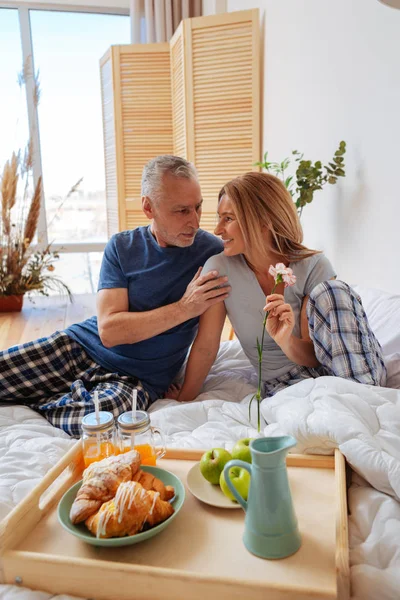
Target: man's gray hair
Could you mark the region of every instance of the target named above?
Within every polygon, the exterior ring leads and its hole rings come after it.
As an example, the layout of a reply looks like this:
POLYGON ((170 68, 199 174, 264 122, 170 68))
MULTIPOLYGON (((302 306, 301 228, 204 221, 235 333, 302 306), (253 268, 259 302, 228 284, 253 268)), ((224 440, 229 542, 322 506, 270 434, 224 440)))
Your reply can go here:
POLYGON ((158 201, 161 192, 163 175, 167 174, 178 178, 193 179, 197 179, 197 172, 193 164, 183 158, 172 155, 160 155, 150 160, 143 169, 142 178, 141 194, 150 198, 154 201, 158 201))

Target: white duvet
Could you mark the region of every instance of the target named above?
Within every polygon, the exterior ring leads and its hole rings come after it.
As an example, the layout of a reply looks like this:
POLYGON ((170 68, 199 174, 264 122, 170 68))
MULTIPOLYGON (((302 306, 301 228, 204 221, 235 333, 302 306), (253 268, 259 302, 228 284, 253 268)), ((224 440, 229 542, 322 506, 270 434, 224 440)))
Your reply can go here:
MULTIPOLYGON (((262 402, 262 435, 292 434, 298 442, 295 452, 331 454, 338 446, 354 470, 349 495, 349 518, 352 597, 358 600, 397 600, 400 595, 400 390, 370 387, 331 377, 324 377, 314 380, 307 380, 285 390, 262 402)), ((165 434, 168 447, 206 448, 219 445, 230 448, 238 438, 258 436, 256 429, 248 422, 248 402, 255 388, 255 375, 237 342, 227 342, 222 345, 216 362, 197 401, 189 404, 180 404, 172 400, 159 400, 152 406, 151 423, 160 427, 165 434)), ((0 519, 28 492, 73 443, 66 434, 53 428, 43 419, 28 408, 3 406, 0 410, 0 519)), ((379 336, 391 374, 390 385, 400 385, 398 378, 400 347, 388 330, 381 327, 379 336)), ((67 600, 66 596, 52 596, 44 592, 36 592, 3 584, 0 588, 0 600, 47 599, 67 600)), ((381 304, 374 303, 372 295, 366 311, 371 321, 374 306, 378 309, 381 304)), ((400 318, 400 302, 398 296, 391 314, 397 310, 400 318)), ((255 425, 256 406, 253 402, 252 421, 255 425)))

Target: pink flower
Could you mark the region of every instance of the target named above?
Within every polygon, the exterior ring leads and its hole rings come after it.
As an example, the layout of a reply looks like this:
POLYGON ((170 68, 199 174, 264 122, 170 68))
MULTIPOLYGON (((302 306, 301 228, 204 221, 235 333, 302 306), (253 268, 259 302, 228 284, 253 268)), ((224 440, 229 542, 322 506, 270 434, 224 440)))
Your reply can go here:
POLYGON ((286 266, 282 263, 277 263, 275 267, 274 268, 271 264, 269 270, 269 274, 273 276, 276 281, 277 275, 283 275, 286 271, 286 266))
POLYGON ((285 274, 282 274, 282 278, 285 284, 285 287, 291 286, 295 284, 296 282, 296 277, 293 273, 292 269, 288 268, 287 268, 285 274))
POLYGON ((286 266, 282 263, 277 263, 276 266, 270 265, 269 274, 273 276, 275 281, 275 287, 279 283, 284 282, 286 287, 294 285, 296 281, 296 277, 293 273, 292 269, 286 266))

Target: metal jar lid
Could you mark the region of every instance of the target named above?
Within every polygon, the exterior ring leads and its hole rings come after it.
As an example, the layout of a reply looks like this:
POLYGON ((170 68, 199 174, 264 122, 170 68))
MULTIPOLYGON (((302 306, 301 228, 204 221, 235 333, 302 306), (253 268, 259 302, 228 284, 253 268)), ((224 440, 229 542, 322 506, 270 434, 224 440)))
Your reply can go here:
POLYGON ((86 415, 82 418, 81 425, 83 430, 90 432, 102 431, 108 429, 114 422, 114 418, 113 414, 107 411, 99 411, 99 420, 97 420, 95 411, 86 415))
POLYGON ((137 432, 146 430, 150 425, 150 418, 147 412, 139 410, 135 412, 129 411, 122 414, 118 417, 117 421, 119 426, 121 430, 126 431, 133 432, 137 432))

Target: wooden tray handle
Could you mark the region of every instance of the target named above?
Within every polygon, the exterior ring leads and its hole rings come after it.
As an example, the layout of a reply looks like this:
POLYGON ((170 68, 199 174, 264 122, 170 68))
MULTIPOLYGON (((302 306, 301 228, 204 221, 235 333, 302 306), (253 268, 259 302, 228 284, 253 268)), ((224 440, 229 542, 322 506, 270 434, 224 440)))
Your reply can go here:
POLYGON ((16 546, 24 535, 27 519, 31 524, 32 529, 40 520, 71 486, 82 472, 83 464, 80 441, 77 441, 61 460, 45 475, 40 483, 18 504, 0 524, 0 555, 6 550, 16 546), (23 519, 25 528, 21 528, 22 532, 19 534, 19 524, 23 519))
MULTIPOLYGON (((287 466, 293 467, 326 468, 334 469, 335 465, 335 458, 331 455, 311 455, 295 454, 289 453, 286 458, 287 466)), ((164 459, 189 460, 200 460, 203 453, 210 449, 189 449, 167 448, 164 459)), ((162 459, 159 464, 162 465, 162 459)))
POLYGON ((337 448, 335 451, 335 466, 336 492, 336 564, 337 586, 337 596, 339 600, 348 600, 350 597, 350 573, 349 558, 348 535, 347 503, 346 474, 346 465, 345 458, 337 448))

